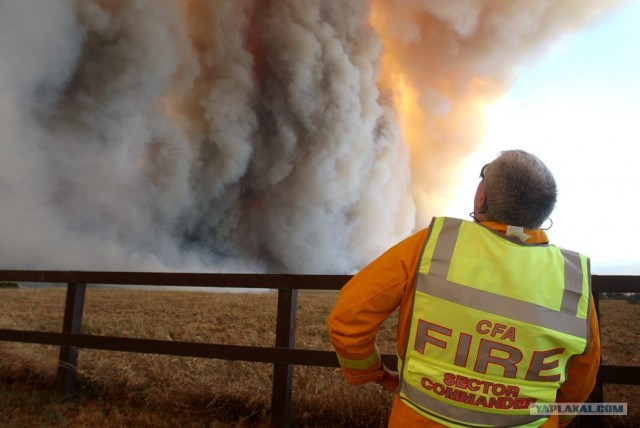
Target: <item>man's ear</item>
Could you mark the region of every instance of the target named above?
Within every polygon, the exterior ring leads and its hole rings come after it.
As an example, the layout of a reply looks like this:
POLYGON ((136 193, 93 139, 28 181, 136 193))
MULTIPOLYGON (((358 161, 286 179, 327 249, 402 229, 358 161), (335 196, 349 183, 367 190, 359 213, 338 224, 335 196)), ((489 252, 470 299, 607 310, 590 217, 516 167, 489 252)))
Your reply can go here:
POLYGON ((477 212, 483 214, 487 212, 488 207, 487 202, 485 197, 483 202, 482 200, 482 203, 477 212))
POLYGON ((485 187, 483 182, 480 182, 477 189, 474 199, 474 213, 482 213, 486 212, 487 208, 487 196, 485 187))

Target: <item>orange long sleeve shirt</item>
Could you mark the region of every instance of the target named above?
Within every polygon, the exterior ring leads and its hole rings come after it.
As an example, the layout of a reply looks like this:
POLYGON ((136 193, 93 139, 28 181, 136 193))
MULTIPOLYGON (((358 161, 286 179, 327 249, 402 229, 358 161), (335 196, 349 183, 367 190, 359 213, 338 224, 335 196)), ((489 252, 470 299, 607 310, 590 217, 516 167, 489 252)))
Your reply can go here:
MULTIPOLYGON (((328 321, 329 336, 341 363, 343 373, 348 383, 356 385, 380 380, 382 376, 380 357, 376 343, 376 334, 384 320, 398 307, 397 346, 398 353, 403 359, 409 334, 407 330, 417 266, 428 230, 424 229, 394 246, 354 276, 342 289, 328 321), (348 363, 356 361, 358 367, 348 363)), ((592 302, 590 312, 591 336, 587 353, 570 359, 566 380, 556 394, 556 402, 585 402, 593 389, 600 362, 600 343, 597 316, 592 302)), ((388 427, 442 427, 443 425, 422 416, 401 401, 396 393, 388 427)), ((530 237, 526 243, 549 243, 546 234, 540 230, 525 230, 530 237)), ((487 222, 482 224, 504 234, 507 226, 502 224, 487 222)), ((553 416, 542 426, 546 428, 560 426, 557 417, 553 416)))

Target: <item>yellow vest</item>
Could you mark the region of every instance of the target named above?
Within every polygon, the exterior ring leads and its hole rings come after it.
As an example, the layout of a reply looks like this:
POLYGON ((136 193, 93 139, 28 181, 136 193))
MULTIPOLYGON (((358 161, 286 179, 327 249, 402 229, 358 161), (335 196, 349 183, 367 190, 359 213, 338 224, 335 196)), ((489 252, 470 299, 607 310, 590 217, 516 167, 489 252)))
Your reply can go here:
POLYGON ((540 426, 548 417, 530 414, 529 406, 535 403, 554 403, 557 390, 565 380, 567 363, 572 356, 584 353, 588 349, 590 284, 589 261, 585 256, 550 245, 534 245, 511 240, 479 224, 451 218, 435 218, 431 225, 417 272, 407 345, 404 361, 399 359, 400 383, 398 395, 405 403, 424 416, 451 427, 466 426, 540 426))

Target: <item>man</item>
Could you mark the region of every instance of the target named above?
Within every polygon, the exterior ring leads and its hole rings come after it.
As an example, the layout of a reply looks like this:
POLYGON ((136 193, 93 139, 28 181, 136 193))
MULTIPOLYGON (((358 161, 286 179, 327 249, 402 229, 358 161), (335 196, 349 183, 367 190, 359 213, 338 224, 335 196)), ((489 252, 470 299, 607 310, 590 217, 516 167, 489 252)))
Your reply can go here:
POLYGON ((395 394, 389 427, 494 426, 532 426, 555 427, 570 422, 570 417, 530 415, 529 406, 535 403, 564 402, 585 402, 593 387, 600 360, 600 347, 597 320, 590 291, 589 261, 584 256, 549 244, 546 234, 540 227, 552 212, 556 201, 556 183, 548 168, 536 157, 523 150, 504 151, 498 158, 483 168, 474 200, 473 222, 447 218, 435 218, 430 226, 394 246, 357 274, 343 288, 328 321, 329 334, 347 382, 354 385, 376 382, 395 394), (382 365, 375 339, 381 323, 399 306, 397 333, 398 372, 392 372, 382 365))

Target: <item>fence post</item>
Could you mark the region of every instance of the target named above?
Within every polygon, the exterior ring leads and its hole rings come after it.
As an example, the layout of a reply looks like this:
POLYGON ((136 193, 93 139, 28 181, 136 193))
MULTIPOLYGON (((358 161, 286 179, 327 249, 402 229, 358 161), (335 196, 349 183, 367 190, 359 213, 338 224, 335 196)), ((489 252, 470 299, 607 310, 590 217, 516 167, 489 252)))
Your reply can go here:
MULTIPOLYGON (((271 410, 271 427, 289 427, 290 423, 293 365, 275 363, 274 368, 271 410)), ((297 297, 297 289, 278 289, 278 305, 276 331, 276 347, 281 347, 290 349, 294 348, 295 340, 297 297)))
MULTIPOLYGON (((83 312, 86 284, 76 283, 68 283, 67 290, 62 332, 66 334, 75 334, 80 333, 83 312)), ((76 371, 78 355, 78 348, 67 345, 63 343, 60 348, 59 362, 57 376, 57 380, 60 393, 64 399, 71 397, 76 391, 76 371)))

